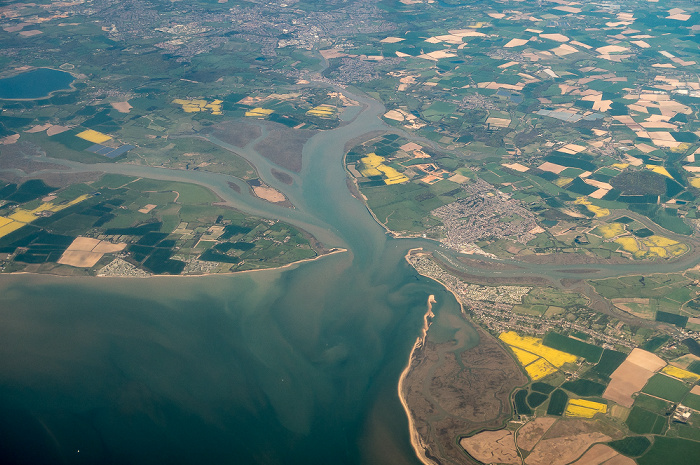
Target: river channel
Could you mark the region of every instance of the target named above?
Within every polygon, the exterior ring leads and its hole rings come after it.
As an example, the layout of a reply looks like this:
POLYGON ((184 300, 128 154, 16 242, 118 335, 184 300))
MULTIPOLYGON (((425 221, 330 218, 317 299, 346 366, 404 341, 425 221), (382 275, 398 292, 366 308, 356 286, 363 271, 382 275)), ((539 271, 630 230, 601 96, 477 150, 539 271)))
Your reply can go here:
POLYGON ((226 276, 149 278, 145 279, 62 278, 47 276, 2 276, 0 280, 0 406, 0 456, 15 458, 18 463, 276 463, 419 464, 410 444, 406 417, 397 395, 397 382, 420 328, 429 294, 437 296, 433 311, 458 312, 459 308, 452 296, 435 283, 417 275, 402 258, 413 242, 391 239, 347 188, 341 160, 346 141, 383 127, 378 117, 383 109, 376 101, 355 96, 364 106, 359 115, 342 128, 317 134, 304 147, 304 168, 289 187, 258 167, 266 183, 284 191, 297 208, 284 209, 228 187, 243 181, 211 173, 175 171, 120 164, 86 165, 64 162, 72 171, 103 171, 193 182, 210 187, 226 202, 252 214, 285 219, 311 232, 329 247, 344 247, 349 251, 285 269, 226 276))
MULTIPOLYGON (((419 464, 410 444, 407 419, 397 396, 397 382, 421 327, 429 294, 436 295, 435 314, 459 314, 459 304, 439 284, 421 277, 405 263, 404 256, 409 248, 439 249, 435 242, 390 238, 360 201, 350 195, 341 161, 346 142, 385 127, 379 118, 384 108, 372 99, 347 93, 364 107, 349 123, 337 129, 318 133, 304 145, 304 167, 291 186, 279 182, 264 167, 267 162, 248 152, 265 182, 285 193, 297 208, 282 208, 230 188, 229 181, 244 186, 242 181, 222 175, 196 171, 180 171, 121 164, 84 165, 61 161, 73 171, 100 171, 193 182, 209 187, 227 203, 249 213, 288 221, 311 232, 328 247, 344 247, 347 251, 288 268, 226 276, 146 278, 69 278, 17 275, 0 277, 0 446, 0 457, 14 457, 16 463, 97 463, 384 464, 419 464)), ((561 278, 561 266, 529 265, 511 274, 541 274, 561 278)), ((580 275, 631 273, 633 267, 596 265, 580 275)), ((660 265, 670 270, 686 263, 660 265)))

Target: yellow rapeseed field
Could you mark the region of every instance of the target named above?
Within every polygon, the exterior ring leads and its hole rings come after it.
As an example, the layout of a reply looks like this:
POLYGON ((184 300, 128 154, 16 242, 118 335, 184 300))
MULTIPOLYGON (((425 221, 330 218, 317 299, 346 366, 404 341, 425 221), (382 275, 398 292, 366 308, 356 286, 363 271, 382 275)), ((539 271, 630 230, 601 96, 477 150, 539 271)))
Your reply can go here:
POLYGON ((384 175, 384 181, 387 185, 396 184, 408 181, 409 178, 395 169, 383 164, 386 158, 376 155, 375 153, 371 153, 361 159, 358 168, 359 171, 362 175, 367 177, 384 175))
POLYGON ((605 239, 610 239, 621 234, 625 233, 625 227, 622 223, 612 222, 614 223, 605 224, 598 226, 597 230, 601 235, 605 239))
POLYGON ((7 217, 0 216, 0 238, 12 232, 37 219, 40 212, 45 211, 57 212, 82 201, 90 197, 87 195, 82 195, 71 201, 60 205, 55 205, 51 202, 47 202, 43 203, 38 207, 32 210, 21 209, 19 208, 15 210, 12 214, 7 217))
POLYGON ((639 246, 635 238, 631 237, 621 237, 617 239, 616 238, 615 242, 621 245, 624 250, 631 253, 635 253, 639 251, 639 246))
POLYGON ((552 182, 559 187, 562 187, 568 184, 572 181, 573 181, 573 178, 567 177, 561 177, 557 179, 552 182))
POLYGON ((678 244, 678 242, 674 240, 661 236, 653 235, 644 239, 643 243, 648 246, 654 246, 665 247, 673 245, 678 244))
POLYGON ((509 346, 518 348, 539 356, 545 359, 556 367, 560 367, 566 363, 576 363, 577 357, 573 355, 542 345, 542 339, 529 336, 520 336, 514 331, 500 333, 499 338, 509 346))
POLYGON ((526 366, 525 369, 532 380, 538 380, 543 378, 552 373, 556 372, 558 370, 546 360, 540 357, 538 360, 526 366))
POLYGON ((647 169, 648 169, 658 174, 664 175, 665 176, 671 179, 673 179, 673 178, 668 171, 664 167, 655 165, 646 165, 647 169))
POLYGON ((538 356, 529 352, 511 346, 510 348, 513 352, 521 365, 525 366, 533 362, 539 358, 538 356))
POLYGON ((382 164, 376 168, 383 173, 386 177, 385 182, 388 185, 401 183, 405 182, 409 180, 409 178, 395 169, 391 167, 382 164))
POLYGON ((614 168, 621 170, 623 170, 629 167, 629 163, 619 163, 615 164, 610 165, 614 168))
POLYGON ((668 375, 685 381, 694 382, 700 380, 700 375, 691 372, 671 365, 668 365, 662 369, 662 372, 668 375))
POLYGON ((22 209, 18 209, 13 213, 7 217, 12 220, 23 223, 28 223, 33 221, 36 219, 36 215, 31 211, 26 210, 22 209))
POLYGON ((609 209, 600 207, 594 205, 588 200, 584 197, 578 197, 574 203, 577 204, 585 205, 589 211, 591 211, 597 217, 604 217, 610 215, 609 209))
POLYGON ((250 116, 254 118, 265 118, 266 116, 270 116, 275 111, 268 108, 261 108, 257 107, 259 108, 254 108, 251 110, 245 112, 245 116, 250 116))
POLYGON ((582 399, 570 399, 565 412, 566 416, 588 418, 592 418, 597 413, 607 413, 607 405, 602 403, 595 402, 582 399))
POLYGON ((215 115, 223 115, 221 106, 223 102, 222 100, 215 100, 210 103, 203 99, 194 99, 190 100, 182 99, 174 99, 173 103, 180 105, 185 113, 191 113, 202 112, 208 110, 215 115))
POLYGON ((700 188, 700 177, 695 177, 690 179, 690 183, 693 187, 700 188))
POLYGON ((76 134, 76 136, 83 139, 96 144, 100 144, 112 139, 112 137, 97 131, 91 130, 93 129, 89 129, 76 134))
POLYGON ((332 116, 335 112, 335 107, 328 105, 323 104, 313 108, 307 111, 308 116, 309 115, 323 117, 328 117, 332 116))
POLYGON ((371 153, 364 157, 360 160, 360 164, 358 167, 358 169, 362 175, 367 177, 372 176, 378 176, 382 174, 377 168, 385 160, 384 157, 379 156, 374 153, 371 153))
POLYGON ((649 249, 649 254, 658 256, 659 257, 664 258, 668 256, 667 250, 662 247, 654 246, 650 246, 649 249))
POLYGON ((0 227, 0 237, 3 237, 8 234, 18 229, 19 229, 25 225, 25 223, 16 222, 12 222, 10 223, 3 225, 5 226, 0 227))
POLYGON ((678 243, 678 244, 666 247, 666 249, 670 254, 674 256, 678 256, 682 255, 688 251, 689 249, 687 245, 682 243, 678 243))

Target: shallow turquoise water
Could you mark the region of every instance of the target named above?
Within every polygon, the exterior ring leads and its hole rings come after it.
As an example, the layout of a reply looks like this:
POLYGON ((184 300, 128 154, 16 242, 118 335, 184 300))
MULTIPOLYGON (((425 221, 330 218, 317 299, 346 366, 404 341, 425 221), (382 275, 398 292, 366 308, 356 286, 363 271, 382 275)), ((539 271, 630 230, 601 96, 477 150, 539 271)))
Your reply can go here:
MULTIPOLYGON (((377 127, 381 107, 369 100, 359 119, 335 131, 318 134, 305 147, 305 168, 290 188, 269 178, 265 181, 285 191, 298 208, 290 212, 245 196, 233 198, 242 209, 270 216, 288 215, 289 220, 308 229, 331 246, 347 247, 350 251, 282 270, 197 278, 83 279, 30 276, 2 276, 0 280, 0 438, 0 455, 25 463, 277 463, 418 464, 410 445, 406 418, 397 396, 397 381, 420 329, 429 294, 436 294, 435 312, 459 312, 455 299, 433 282, 419 277, 403 258, 412 241, 391 240, 347 190, 341 160, 344 142, 377 127)), ((233 193, 218 176, 206 178, 225 197, 233 193)))
POLYGON ((74 80, 73 76, 69 73, 62 71, 46 68, 39 68, 25 72, 9 78, 0 79, 0 99, 36 99, 48 97, 53 92, 59 90, 70 90, 70 85, 74 80))

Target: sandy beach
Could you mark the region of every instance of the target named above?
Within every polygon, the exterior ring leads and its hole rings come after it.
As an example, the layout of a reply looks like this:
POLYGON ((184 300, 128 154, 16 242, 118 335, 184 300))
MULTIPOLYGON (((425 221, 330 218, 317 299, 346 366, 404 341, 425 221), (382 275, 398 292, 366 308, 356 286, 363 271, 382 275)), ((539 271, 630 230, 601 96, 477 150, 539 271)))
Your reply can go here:
POLYGON ((429 459, 426 454, 426 448, 415 426, 414 421, 403 393, 403 388, 404 382, 409 372, 415 351, 423 346, 431 320, 434 316, 432 309, 432 304, 436 302, 434 295, 430 295, 427 302, 427 311, 424 316, 424 324, 420 335, 417 339, 410 353, 407 365, 401 374, 398 385, 398 394, 402 405, 406 413, 409 422, 410 440, 417 457, 425 465, 436 465, 435 462, 429 459))

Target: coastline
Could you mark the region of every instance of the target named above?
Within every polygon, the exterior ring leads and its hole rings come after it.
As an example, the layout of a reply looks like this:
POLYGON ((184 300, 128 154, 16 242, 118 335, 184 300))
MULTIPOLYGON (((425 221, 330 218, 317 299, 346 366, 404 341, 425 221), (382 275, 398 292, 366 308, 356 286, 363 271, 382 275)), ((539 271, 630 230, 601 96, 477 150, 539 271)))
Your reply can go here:
POLYGON ((16 272, 0 274, 0 280, 3 276, 33 275, 40 276, 49 276, 59 278, 89 278, 112 279, 138 279, 179 278, 198 278, 214 276, 230 276, 248 273, 276 270, 281 270, 307 262, 315 261, 322 258, 335 254, 347 252, 349 249, 341 248, 333 248, 327 253, 311 258, 300 260, 276 267, 237 271, 222 273, 209 273, 182 275, 156 275, 150 274, 146 276, 106 276, 102 275, 84 276, 58 275, 60 274, 29 272, 16 272))
POLYGON ((426 448, 415 426, 414 421, 403 393, 403 386, 407 376, 410 371, 411 365, 415 351, 422 348, 430 325, 430 321, 434 316, 432 309, 432 304, 437 302, 432 294, 428 297, 427 304, 428 309, 424 316, 424 324, 420 336, 417 338, 409 355, 408 363, 402 372, 399 379, 398 386, 398 395, 407 417, 409 425, 410 441, 416 455, 419 460, 425 465, 436 465, 436 463, 428 458, 426 452, 426 448))

